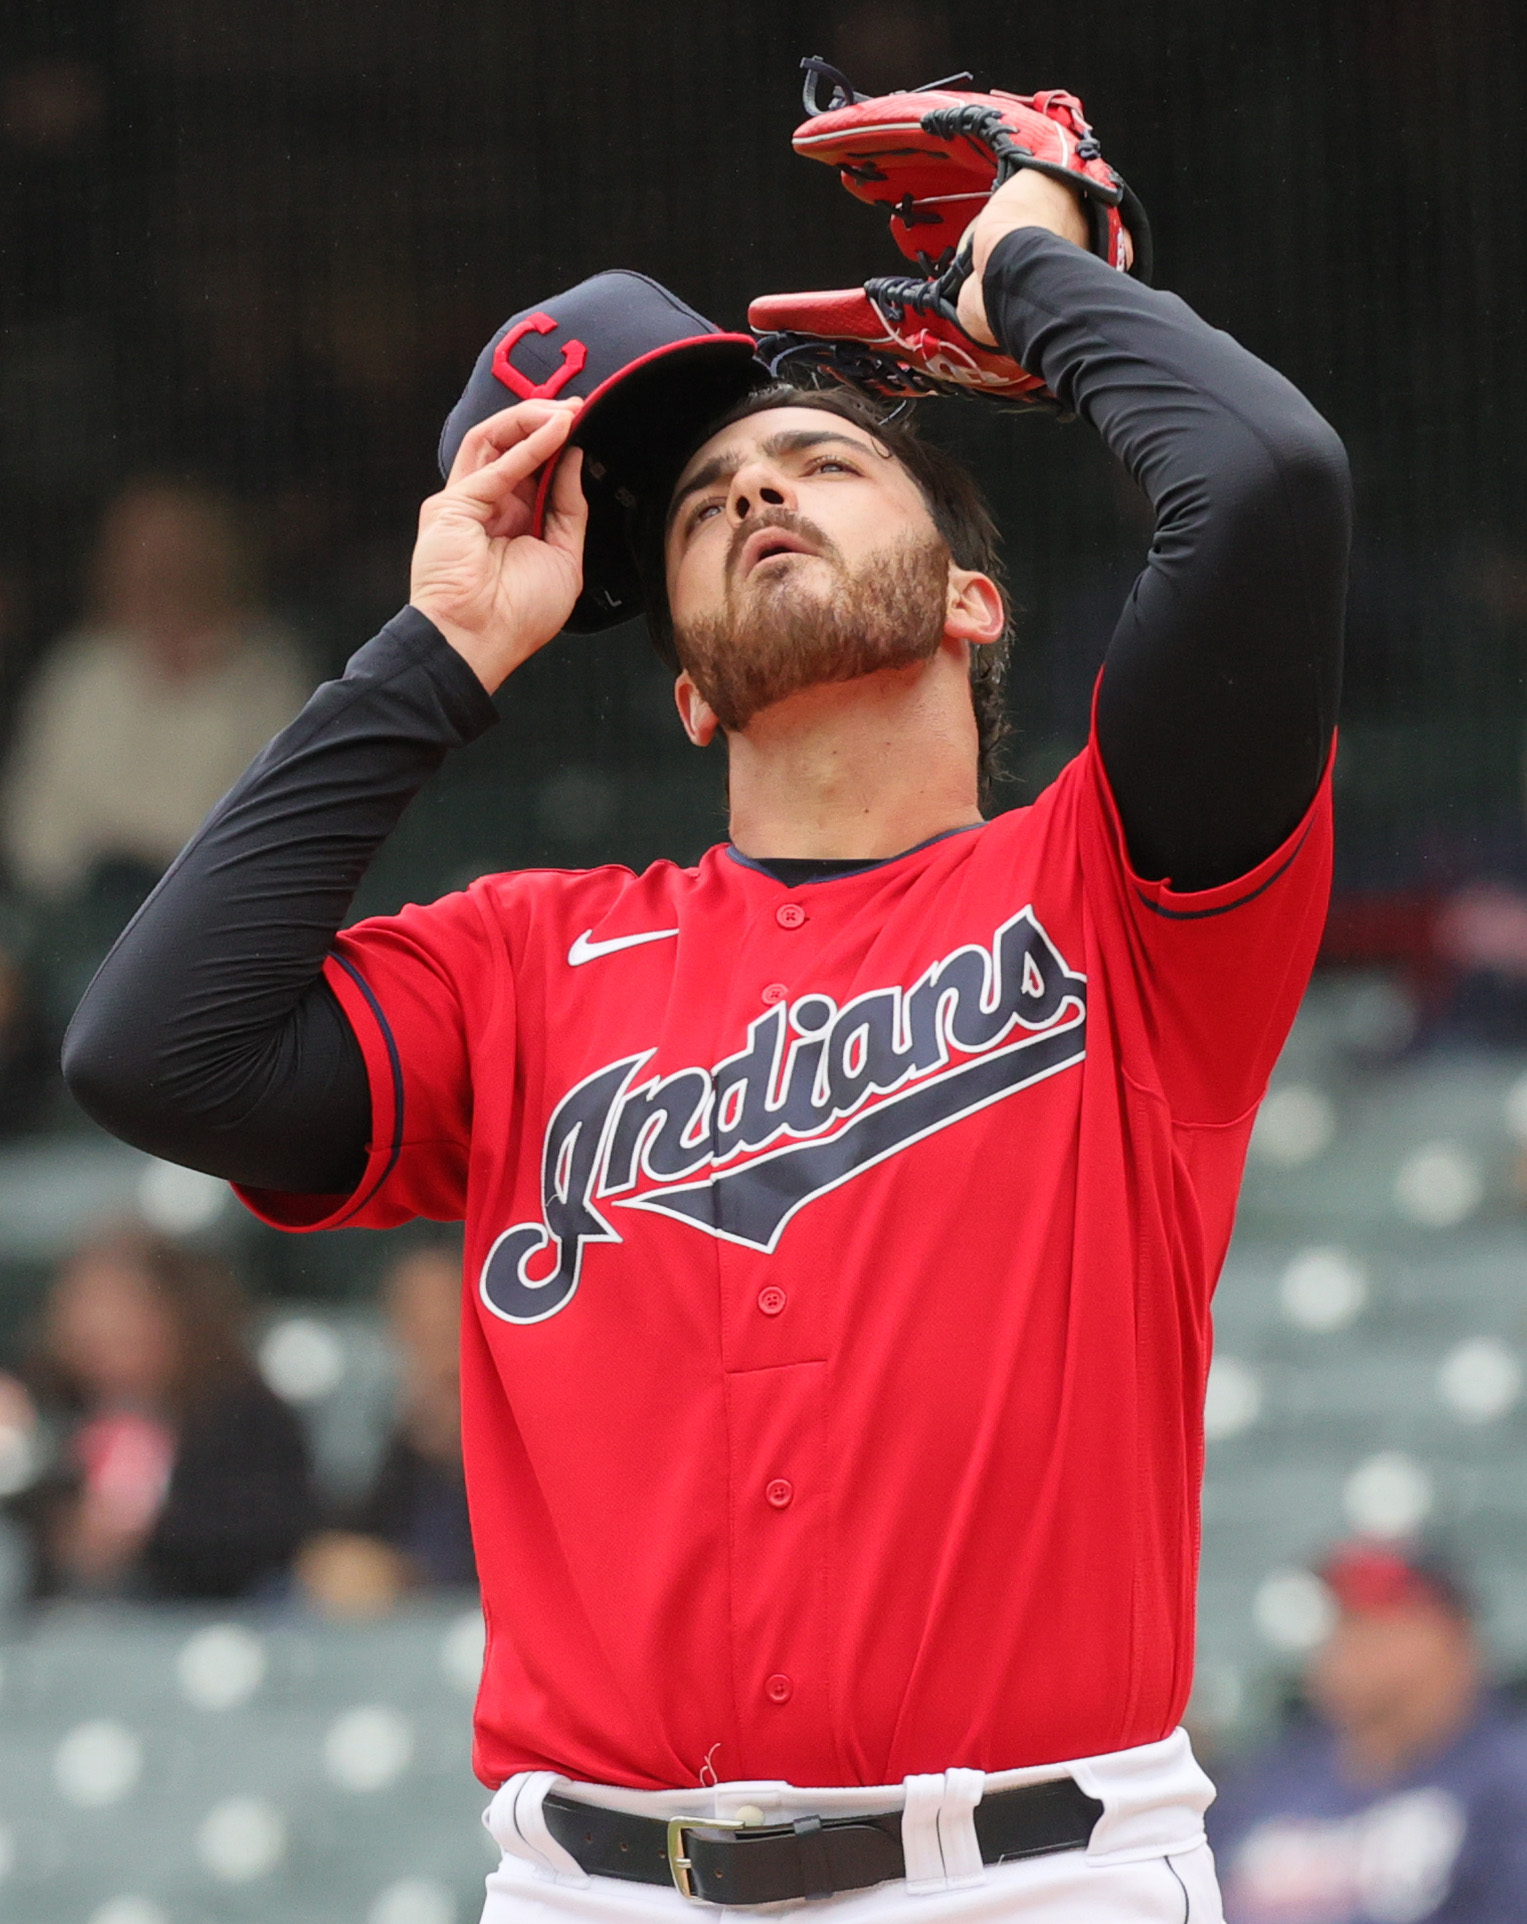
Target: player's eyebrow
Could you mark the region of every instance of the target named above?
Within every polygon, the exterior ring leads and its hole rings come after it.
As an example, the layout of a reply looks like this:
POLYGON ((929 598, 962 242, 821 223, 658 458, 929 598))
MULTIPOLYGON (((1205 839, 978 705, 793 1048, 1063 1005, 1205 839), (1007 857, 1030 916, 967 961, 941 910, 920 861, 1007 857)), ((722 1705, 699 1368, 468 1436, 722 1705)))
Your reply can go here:
MULTIPOLYGON (((870 445, 851 435, 834 430, 816 429, 781 430, 768 438, 758 447, 761 454, 773 458, 789 453, 803 452, 825 443, 838 442, 853 448, 863 456, 872 456, 875 451, 870 445)), ((703 465, 675 494, 668 510, 666 529, 670 531, 685 501, 691 497, 733 477, 742 463, 743 456, 738 452, 719 454, 703 465)))

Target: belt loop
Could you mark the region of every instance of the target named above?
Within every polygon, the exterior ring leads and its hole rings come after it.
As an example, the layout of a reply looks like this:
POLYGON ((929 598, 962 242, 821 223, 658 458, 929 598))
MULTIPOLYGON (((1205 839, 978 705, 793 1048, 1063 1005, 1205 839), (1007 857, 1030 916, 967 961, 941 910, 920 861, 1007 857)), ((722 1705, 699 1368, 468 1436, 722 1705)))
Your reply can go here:
POLYGON ((945 1876, 950 1888, 972 1887, 986 1882, 986 1871, 972 1815, 984 1792, 985 1772, 977 1769, 953 1768, 945 1773, 945 1792, 937 1815, 937 1828, 945 1876))
POLYGON ((947 1884, 939 1838, 939 1815, 945 1791, 944 1773, 907 1776, 904 1780, 905 1801, 902 1816, 902 1844, 906 1867, 906 1887, 911 1894, 926 1894, 944 1890, 947 1884))
POLYGON ((824 1841, 822 1818, 813 1815, 794 1820, 792 1824, 798 1847, 802 1876, 803 1895, 808 1899, 829 1897, 835 1894, 824 1841))
POLYGON ((514 1854, 527 1857, 543 1875, 550 1873, 559 1881, 587 1885, 591 1876, 551 1833, 545 1822, 543 1805, 546 1792, 559 1780, 557 1772, 539 1771, 520 1774, 512 1808, 512 1824, 523 1849, 514 1849, 514 1854))

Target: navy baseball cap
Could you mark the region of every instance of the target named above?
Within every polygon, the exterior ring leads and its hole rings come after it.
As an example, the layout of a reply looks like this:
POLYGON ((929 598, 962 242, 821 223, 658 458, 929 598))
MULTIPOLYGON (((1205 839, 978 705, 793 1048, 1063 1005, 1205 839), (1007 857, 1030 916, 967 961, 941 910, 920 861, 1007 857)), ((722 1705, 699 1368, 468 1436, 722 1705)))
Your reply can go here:
MULTIPOLYGON (((708 424, 754 389, 772 383, 751 335, 724 332, 650 277, 628 270, 610 270, 513 317, 487 344, 441 434, 438 462, 446 476, 469 429, 517 401, 538 397, 585 400, 567 444, 584 449, 582 484, 589 508, 582 590, 566 626, 575 633, 596 633, 642 612, 643 598, 631 539, 637 515, 676 480, 680 464, 699 442, 708 424)), ((534 526, 539 533, 555 463, 542 476, 534 526)))

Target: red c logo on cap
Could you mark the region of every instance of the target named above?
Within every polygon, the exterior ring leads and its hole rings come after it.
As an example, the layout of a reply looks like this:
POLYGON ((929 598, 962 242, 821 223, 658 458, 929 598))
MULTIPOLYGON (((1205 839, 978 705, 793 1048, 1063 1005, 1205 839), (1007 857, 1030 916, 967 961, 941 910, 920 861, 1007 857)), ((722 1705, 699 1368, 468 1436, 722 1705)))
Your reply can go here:
POLYGON ((492 360, 492 373, 522 399, 554 397, 566 383, 584 368, 587 357, 586 345, 580 340, 574 339, 562 344, 562 365, 543 382, 532 383, 514 367, 510 357, 515 346, 529 331, 544 335, 556 330, 559 324, 552 316, 537 310, 518 323, 499 341, 492 360))

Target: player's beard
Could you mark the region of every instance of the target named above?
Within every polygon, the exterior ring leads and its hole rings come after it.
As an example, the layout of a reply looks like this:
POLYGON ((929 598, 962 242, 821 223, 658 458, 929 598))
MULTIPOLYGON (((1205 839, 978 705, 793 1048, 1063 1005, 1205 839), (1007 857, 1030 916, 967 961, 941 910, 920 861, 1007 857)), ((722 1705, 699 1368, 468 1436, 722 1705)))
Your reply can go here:
POLYGON ((678 659, 726 732, 741 730, 763 709, 812 686, 853 680, 881 670, 904 668, 932 659, 942 642, 947 612, 948 549, 938 535, 914 536, 871 555, 855 570, 848 569, 835 545, 815 523, 782 509, 768 509, 738 529, 728 561, 725 611, 674 628, 678 659), (829 574, 821 588, 798 581, 801 563, 738 581, 732 563, 746 536, 768 525, 789 529, 809 541, 829 574))

